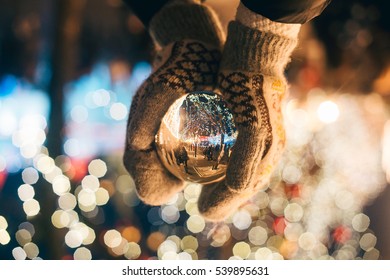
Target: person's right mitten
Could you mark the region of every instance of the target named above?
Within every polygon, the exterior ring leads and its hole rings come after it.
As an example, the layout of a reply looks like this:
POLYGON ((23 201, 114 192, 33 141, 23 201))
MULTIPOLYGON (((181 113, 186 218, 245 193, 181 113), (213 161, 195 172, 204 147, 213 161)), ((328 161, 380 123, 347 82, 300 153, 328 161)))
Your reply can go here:
POLYGON ((285 141, 285 133, 282 116, 282 102, 286 92, 287 84, 284 74, 284 70, 297 43, 297 37, 301 24, 287 24, 275 22, 254 13, 241 4, 237 10, 236 20, 230 23, 228 29, 228 35, 221 62, 218 80, 218 86, 222 96, 227 103, 233 114, 238 133, 237 141, 233 147, 228 166, 225 180, 217 184, 204 186, 198 202, 199 211, 208 220, 215 221, 222 220, 228 216, 260 190, 267 188, 271 176, 281 156, 285 141))
POLYGON ((134 180, 138 196, 144 203, 151 205, 160 205, 165 203, 186 186, 185 182, 171 174, 163 165, 158 156, 155 143, 155 138, 163 118, 172 104, 178 99, 191 92, 205 90, 210 90, 215 87, 223 39, 223 34, 218 19, 212 9, 204 5, 200 5, 191 0, 177 0, 168 2, 152 19, 149 26, 149 30, 154 40, 155 44, 159 46, 161 59, 155 62, 153 72, 138 90, 132 102, 127 127, 126 143, 123 161, 125 167, 134 180))

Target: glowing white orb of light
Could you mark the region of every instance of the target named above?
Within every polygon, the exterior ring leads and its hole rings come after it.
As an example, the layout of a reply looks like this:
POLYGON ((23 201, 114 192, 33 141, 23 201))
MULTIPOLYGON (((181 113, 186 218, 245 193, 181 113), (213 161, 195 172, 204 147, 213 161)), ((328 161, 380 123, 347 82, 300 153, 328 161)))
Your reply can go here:
POLYGON ((322 121, 324 123, 331 123, 335 122, 338 118, 340 114, 339 108, 338 108, 337 104, 331 101, 323 101, 319 106, 317 110, 317 114, 321 122, 322 121))

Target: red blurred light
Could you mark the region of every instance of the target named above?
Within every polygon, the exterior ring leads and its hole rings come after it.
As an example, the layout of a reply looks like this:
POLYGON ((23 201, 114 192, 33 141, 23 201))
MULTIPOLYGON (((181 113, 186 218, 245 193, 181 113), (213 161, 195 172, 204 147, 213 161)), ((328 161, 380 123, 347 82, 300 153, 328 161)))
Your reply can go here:
POLYGON ((149 254, 143 253, 143 255, 142 253, 138 259, 139 260, 150 260, 148 259, 152 256, 149 254))
POLYGON ((288 198, 296 198, 300 197, 301 193, 301 186, 297 184, 287 184, 285 187, 285 192, 288 198))
POLYGON ((273 225, 272 227, 276 234, 281 235, 283 235, 286 227, 286 222, 284 217, 279 217, 274 220, 273 225))
POLYGON ((343 244, 351 238, 351 231, 348 227, 342 226, 340 226, 336 228, 333 233, 333 237, 336 242, 339 243, 343 244))
POLYGON ((62 258, 62 260, 73 260, 73 256, 68 254, 69 255, 64 255, 62 258))
POLYGON ((71 158, 71 166, 68 172, 66 173, 69 173, 73 176, 70 176, 73 181, 80 181, 87 175, 88 171, 88 165, 90 161, 89 159, 79 159, 71 158))
POLYGON ((7 172, 5 169, 4 171, 0 171, 0 191, 1 191, 5 184, 5 182, 7 178, 8 173, 7 172))

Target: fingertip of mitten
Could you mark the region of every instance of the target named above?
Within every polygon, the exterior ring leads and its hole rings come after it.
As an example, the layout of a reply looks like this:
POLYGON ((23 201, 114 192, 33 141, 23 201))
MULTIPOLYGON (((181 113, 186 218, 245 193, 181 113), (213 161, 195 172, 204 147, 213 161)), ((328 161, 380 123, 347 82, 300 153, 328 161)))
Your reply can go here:
POLYGON ((138 174, 135 179, 136 191, 139 198, 142 202, 148 205, 156 206, 164 204, 168 202, 175 194, 183 189, 186 183, 178 179, 172 175, 162 171, 158 170, 146 170, 142 171, 138 170, 137 172, 138 174))
POLYGON ((211 44, 216 46, 221 47, 224 40, 225 36, 220 23, 218 17, 211 7, 195 3, 191 1, 186 2, 180 1, 175 1, 161 9, 152 19, 150 25, 150 32, 156 43, 161 46, 166 46, 173 42, 188 39, 196 40, 211 44))
POLYGON ((125 167, 134 180, 137 194, 140 200, 146 204, 155 206, 167 203, 174 195, 185 187, 185 182, 177 178, 163 167, 155 151, 154 150, 148 151, 138 151, 127 149, 123 158, 123 162, 125 167))
POLYGON ((200 195, 198 202, 198 208, 199 212, 206 221, 215 222, 219 222, 224 220, 228 218, 242 203, 246 201, 245 199, 243 200, 240 194, 232 190, 222 182, 212 185, 204 186, 200 195))

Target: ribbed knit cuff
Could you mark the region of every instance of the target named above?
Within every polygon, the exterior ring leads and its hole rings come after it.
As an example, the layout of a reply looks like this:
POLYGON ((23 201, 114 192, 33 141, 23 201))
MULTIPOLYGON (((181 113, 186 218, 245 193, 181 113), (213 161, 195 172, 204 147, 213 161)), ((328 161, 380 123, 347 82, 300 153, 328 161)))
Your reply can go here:
POLYGON ((241 1, 237 9, 236 17, 236 21, 237 21, 251 28, 259 30, 263 32, 270 32, 285 37, 295 38, 297 37, 301 27, 301 24, 291 24, 276 22, 269 19, 265 17, 250 10, 246 7, 241 1))
POLYGON ((296 46, 298 41, 297 38, 286 37, 270 32, 264 32, 250 28, 236 21, 234 21, 229 24, 228 31, 228 36, 225 44, 223 58, 221 64, 221 70, 229 70, 249 72, 259 72, 270 75, 275 74, 279 75, 283 73, 284 69, 289 61, 292 52, 296 46))
POLYGON ((150 34, 159 45, 164 46, 176 41, 180 41, 186 39, 190 39, 200 41, 214 45, 218 47, 222 47, 223 33, 220 24, 214 12, 208 7, 203 5, 183 3, 176 3, 164 6, 153 18, 150 23, 150 34))

